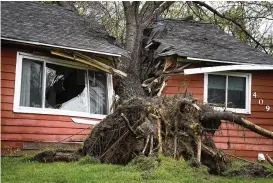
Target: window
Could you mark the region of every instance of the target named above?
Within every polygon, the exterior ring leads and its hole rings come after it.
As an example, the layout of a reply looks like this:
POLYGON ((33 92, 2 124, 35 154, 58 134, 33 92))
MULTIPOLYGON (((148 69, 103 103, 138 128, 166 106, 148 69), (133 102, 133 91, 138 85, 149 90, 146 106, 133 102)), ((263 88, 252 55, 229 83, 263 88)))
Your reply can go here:
POLYGON ((57 60, 44 57, 38 57, 27 54, 19 53, 17 58, 14 109, 15 112, 17 112, 51 114, 88 117, 103 118, 108 112, 110 104, 109 96, 112 96, 113 90, 111 82, 111 76, 102 72, 88 69, 86 65, 70 61, 57 60))
POLYGON ((215 107, 216 107, 239 113, 250 113, 250 102, 251 96, 250 98, 251 86, 251 74, 235 73, 229 73, 225 74, 219 73, 221 74, 205 74, 204 101, 215 107))

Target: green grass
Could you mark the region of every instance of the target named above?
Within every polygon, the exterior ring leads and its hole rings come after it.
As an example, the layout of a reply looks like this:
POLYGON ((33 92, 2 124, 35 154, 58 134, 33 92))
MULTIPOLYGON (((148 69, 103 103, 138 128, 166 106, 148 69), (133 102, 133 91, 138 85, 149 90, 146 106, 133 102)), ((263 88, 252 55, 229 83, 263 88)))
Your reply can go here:
POLYGON ((184 182, 195 183, 208 182, 226 183, 233 182, 258 183, 265 182, 271 183, 273 179, 250 179, 239 177, 227 177, 213 176, 208 174, 205 168, 198 168, 198 169, 189 167, 187 163, 183 161, 176 161, 169 158, 161 157, 161 164, 157 169, 153 168, 149 170, 141 168, 137 165, 132 164, 124 166, 100 164, 88 158, 84 159, 79 162, 69 163, 53 163, 45 164, 27 161, 26 158, 5 158, 2 158, 1 171, 2 169, 2 182, 4 183, 8 182, 21 183, 38 183, 42 182, 51 183, 102 183, 135 183, 133 182, 140 183, 142 182, 155 183, 184 182))

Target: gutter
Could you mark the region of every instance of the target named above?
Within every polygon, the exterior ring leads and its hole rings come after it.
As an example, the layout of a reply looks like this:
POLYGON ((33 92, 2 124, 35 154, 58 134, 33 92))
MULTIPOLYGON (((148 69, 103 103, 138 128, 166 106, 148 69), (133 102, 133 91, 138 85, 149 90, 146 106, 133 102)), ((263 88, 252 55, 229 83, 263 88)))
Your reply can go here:
POLYGON ((222 71, 239 70, 273 70, 273 65, 269 65, 255 64, 250 64, 246 65, 233 65, 223 66, 205 67, 189 69, 184 69, 184 73, 185 75, 198 74, 205 73, 218 72, 222 71))

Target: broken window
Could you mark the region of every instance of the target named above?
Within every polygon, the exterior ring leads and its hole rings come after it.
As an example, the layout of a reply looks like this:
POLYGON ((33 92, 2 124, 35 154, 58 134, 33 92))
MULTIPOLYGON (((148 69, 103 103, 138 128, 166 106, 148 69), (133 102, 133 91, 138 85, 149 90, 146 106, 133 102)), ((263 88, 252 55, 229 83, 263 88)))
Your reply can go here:
POLYGON ((87 86, 85 82, 86 75, 86 71, 78 69, 57 65, 49 63, 46 63, 46 88, 45 107, 48 108, 60 109, 74 111, 84 112, 88 112, 87 86))
POLYGON ((20 106, 51 109, 60 110, 82 112, 94 114, 107 114, 107 78, 105 73, 97 71, 86 70, 53 63, 44 63, 44 61, 29 60, 24 58, 22 62, 21 86, 20 99, 20 106))

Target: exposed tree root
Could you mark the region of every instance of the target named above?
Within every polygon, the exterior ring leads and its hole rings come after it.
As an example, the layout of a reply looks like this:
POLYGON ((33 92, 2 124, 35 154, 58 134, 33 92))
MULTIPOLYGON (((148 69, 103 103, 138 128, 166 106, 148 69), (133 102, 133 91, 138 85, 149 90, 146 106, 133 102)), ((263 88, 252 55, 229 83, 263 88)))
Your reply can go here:
MULTIPOLYGON (((161 97, 142 99, 136 98, 126 101, 116 109, 116 111, 95 127, 85 142, 83 149, 84 155, 90 155, 94 157, 99 157, 101 162, 121 164, 127 164, 135 157, 143 154, 147 156, 150 156, 159 152, 164 155, 180 159, 190 160, 198 158, 200 162, 204 163, 211 168, 211 172, 218 174, 225 170, 225 166, 229 163, 222 152, 217 150, 214 144, 212 145, 206 142, 209 139, 201 137, 208 132, 202 129, 202 122, 200 121, 201 107, 195 103, 197 101, 189 96, 185 98, 182 96, 174 96, 172 97, 161 97), (204 161, 203 155, 208 158, 204 161), (215 164, 214 161, 222 161, 215 164), (203 146, 207 147, 204 150, 203 146)), ((210 106, 202 106, 202 108, 206 108, 210 106)), ((217 129, 220 125, 220 120, 219 120, 217 129)))
MULTIPOLYGON (((248 121, 242 117, 231 113, 215 112, 211 106, 197 104, 195 99, 190 96, 184 96, 179 95, 170 97, 140 98, 134 98, 124 102, 115 110, 113 114, 107 116, 102 122, 95 126, 91 133, 86 140, 81 154, 82 156, 89 155, 97 159, 103 163, 126 164, 136 157, 141 155, 148 156, 153 156, 159 153, 177 159, 182 159, 200 164, 200 163, 209 167, 211 173, 216 174, 220 174, 228 169, 229 161, 224 152, 216 148, 211 136, 221 125, 221 120, 229 120, 267 137, 271 137, 270 132, 248 121)), ((76 159, 66 154, 53 153, 45 153, 37 156, 36 159, 45 162, 50 162, 59 160, 72 161, 76 159), (64 160, 59 156, 65 156, 64 160), (51 156, 52 160, 49 160, 51 156)))

